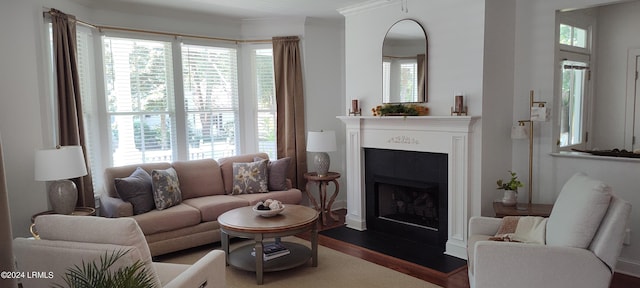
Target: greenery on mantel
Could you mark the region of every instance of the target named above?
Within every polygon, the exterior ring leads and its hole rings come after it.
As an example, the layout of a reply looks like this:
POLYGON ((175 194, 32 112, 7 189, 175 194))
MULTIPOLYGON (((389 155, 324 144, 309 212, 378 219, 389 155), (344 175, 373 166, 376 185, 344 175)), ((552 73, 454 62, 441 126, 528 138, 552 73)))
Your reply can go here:
POLYGON ((413 104, 385 104, 383 105, 379 105, 371 109, 374 116, 427 116, 429 109, 425 106, 421 106, 413 104))

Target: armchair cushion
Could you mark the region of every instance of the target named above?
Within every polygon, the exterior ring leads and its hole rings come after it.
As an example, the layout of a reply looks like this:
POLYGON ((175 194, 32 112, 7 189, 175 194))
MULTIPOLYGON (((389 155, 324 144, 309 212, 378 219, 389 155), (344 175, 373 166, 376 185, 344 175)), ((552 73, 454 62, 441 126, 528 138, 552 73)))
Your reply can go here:
POLYGON ((546 241, 548 245, 582 248, 587 248, 590 244, 609 206, 611 195, 611 188, 602 182, 591 178, 582 173, 577 173, 568 180, 563 187, 555 203, 547 224, 547 230, 546 241))

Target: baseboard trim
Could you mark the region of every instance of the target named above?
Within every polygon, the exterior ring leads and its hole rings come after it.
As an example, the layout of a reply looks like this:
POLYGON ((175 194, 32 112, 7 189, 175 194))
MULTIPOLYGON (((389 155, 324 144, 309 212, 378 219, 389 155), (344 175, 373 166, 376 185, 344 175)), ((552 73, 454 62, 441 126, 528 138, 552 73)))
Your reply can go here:
POLYGON ((623 258, 619 257, 616 266, 615 272, 635 277, 640 278, 640 262, 630 259, 623 258))

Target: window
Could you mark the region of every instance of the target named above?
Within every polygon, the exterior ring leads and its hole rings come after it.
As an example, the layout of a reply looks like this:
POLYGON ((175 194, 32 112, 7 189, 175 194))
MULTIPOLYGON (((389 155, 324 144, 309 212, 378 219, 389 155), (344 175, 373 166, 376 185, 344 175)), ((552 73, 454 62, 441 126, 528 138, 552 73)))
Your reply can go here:
POLYGON ((191 45, 182 44, 182 53, 184 93, 187 129, 188 151, 188 159, 219 158, 236 154, 236 138, 235 133, 238 129, 238 91, 236 49, 219 47, 191 45))
POLYGON ((418 87, 417 78, 418 68, 416 58, 408 58, 386 57, 383 60, 383 103, 389 103, 391 98, 397 99, 400 102, 416 102, 418 98, 418 87))
MULTIPOLYGON (((106 167, 142 163, 210 158, 217 159, 242 153, 266 152, 272 160, 276 158, 276 107, 272 49, 270 44, 250 45, 244 47, 239 45, 200 40, 188 41, 169 37, 107 31, 100 38, 94 30, 79 26, 77 30, 78 65, 87 143, 87 154, 93 171, 95 191, 99 193, 103 185, 100 172, 106 167), (245 79, 247 90, 239 89, 239 79, 245 79), (246 67, 238 68, 242 57, 248 58, 246 67)), ((48 22, 49 36, 51 41, 51 28, 48 22)))
POLYGON ((590 81, 590 31, 589 25, 581 25, 575 24, 575 19, 566 23, 560 23, 558 44, 559 44, 559 80, 558 121, 559 133, 557 142, 559 150, 582 149, 586 149, 588 137, 588 121, 587 117, 589 109, 590 89, 591 86, 590 81))
POLYGON ((175 115, 173 104, 174 98, 172 56, 171 42, 111 37, 103 37, 103 55, 107 109, 110 126, 112 162, 114 166, 138 163, 173 161, 176 143, 175 134, 175 115))
POLYGON ((276 138, 276 111, 275 85, 274 78, 273 57, 272 48, 266 49, 254 49, 252 55, 252 73, 254 80, 254 92, 257 102, 257 121, 256 125, 258 132, 258 143, 259 151, 267 153, 271 159, 277 159, 276 138))

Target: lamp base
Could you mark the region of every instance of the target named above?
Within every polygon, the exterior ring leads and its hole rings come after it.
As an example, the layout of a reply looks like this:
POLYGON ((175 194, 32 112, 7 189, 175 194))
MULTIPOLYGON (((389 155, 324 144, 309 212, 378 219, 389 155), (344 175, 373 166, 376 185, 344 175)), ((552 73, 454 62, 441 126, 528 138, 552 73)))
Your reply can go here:
POLYGON ((328 173, 329 168, 330 164, 330 158, 327 152, 316 152, 314 156, 314 163, 318 176, 326 176, 328 173))
POLYGON ((49 187, 48 194, 50 203, 54 212, 58 214, 71 214, 74 212, 77 200, 78 195, 76 186, 74 182, 70 180, 58 180, 51 182, 49 187))

